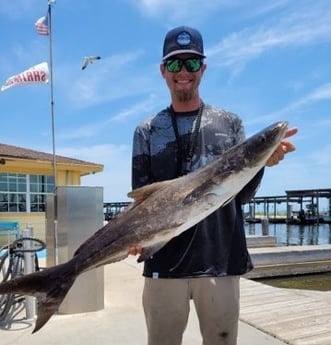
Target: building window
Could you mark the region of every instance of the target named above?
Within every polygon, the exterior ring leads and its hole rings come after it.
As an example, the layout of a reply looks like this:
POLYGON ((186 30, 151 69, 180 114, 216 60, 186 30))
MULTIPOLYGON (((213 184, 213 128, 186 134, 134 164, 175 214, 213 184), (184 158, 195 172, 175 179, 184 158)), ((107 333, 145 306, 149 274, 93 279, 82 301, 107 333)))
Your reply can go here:
POLYGON ((44 212, 46 204, 46 195, 54 192, 55 185, 54 184, 54 176, 38 175, 31 175, 11 173, 0 173, 0 212, 12 212, 16 213, 21 212, 44 212))

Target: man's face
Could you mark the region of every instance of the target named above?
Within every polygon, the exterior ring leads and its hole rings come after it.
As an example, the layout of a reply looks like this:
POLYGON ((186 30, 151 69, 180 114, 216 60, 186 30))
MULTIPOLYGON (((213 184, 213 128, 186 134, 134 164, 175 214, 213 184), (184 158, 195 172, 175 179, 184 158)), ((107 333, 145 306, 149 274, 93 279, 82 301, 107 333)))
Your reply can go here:
POLYGON ((160 65, 161 73, 165 80, 170 90, 171 96, 181 102, 186 102, 194 98, 198 93, 198 89, 201 79, 206 67, 202 60, 199 56, 192 54, 181 54, 170 57, 165 63, 160 65), (199 69, 196 71, 194 70, 199 69))

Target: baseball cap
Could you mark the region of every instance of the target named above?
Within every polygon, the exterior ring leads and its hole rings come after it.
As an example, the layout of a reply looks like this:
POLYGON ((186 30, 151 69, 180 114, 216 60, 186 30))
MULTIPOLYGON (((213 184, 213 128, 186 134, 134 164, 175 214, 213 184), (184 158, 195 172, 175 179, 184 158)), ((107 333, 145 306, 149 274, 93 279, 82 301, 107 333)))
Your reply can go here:
POLYGON ((199 31, 193 28, 186 26, 180 26, 171 30, 166 34, 163 47, 163 60, 165 60, 172 56, 179 54, 186 53, 190 53, 198 55, 205 58, 203 46, 203 40, 201 35, 199 31))

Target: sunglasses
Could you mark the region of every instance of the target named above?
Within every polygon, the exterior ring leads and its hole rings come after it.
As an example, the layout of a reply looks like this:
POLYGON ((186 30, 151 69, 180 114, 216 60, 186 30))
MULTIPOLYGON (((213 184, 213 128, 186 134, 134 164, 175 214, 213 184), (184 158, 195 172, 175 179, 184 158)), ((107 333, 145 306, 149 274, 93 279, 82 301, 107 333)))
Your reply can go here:
POLYGON ((181 70, 184 64, 186 69, 189 72, 198 72, 200 69, 202 65, 202 59, 198 58, 194 58, 182 59, 177 58, 175 59, 169 59, 164 62, 164 66, 165 65, 168 72, 176 73, 177 72, 181 71, 181 70))

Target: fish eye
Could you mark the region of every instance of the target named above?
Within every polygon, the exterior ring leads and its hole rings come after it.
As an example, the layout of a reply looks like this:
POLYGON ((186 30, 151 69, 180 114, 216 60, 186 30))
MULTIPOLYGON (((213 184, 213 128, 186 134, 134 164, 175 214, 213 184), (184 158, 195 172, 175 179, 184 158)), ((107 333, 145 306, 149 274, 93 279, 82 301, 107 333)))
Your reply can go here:
POLYGON ((267 141, 267 139, 265 135, 261 135, 259 139, 260 142, 263 143, 267 141))

